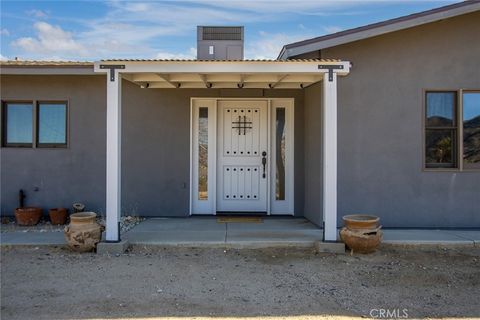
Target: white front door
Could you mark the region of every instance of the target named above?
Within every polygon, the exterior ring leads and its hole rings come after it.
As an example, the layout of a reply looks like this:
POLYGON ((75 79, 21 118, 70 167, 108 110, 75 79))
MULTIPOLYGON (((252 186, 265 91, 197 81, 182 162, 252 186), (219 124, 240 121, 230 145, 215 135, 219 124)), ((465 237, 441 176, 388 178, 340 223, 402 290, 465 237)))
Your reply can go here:
POLYGON ((267 193, 269 175, 268 160, 269 155, 267 133, 268 135, 268 101, 220 101, 218 103, 217 156, 217 212, 267 212, 268 192, 267 193))

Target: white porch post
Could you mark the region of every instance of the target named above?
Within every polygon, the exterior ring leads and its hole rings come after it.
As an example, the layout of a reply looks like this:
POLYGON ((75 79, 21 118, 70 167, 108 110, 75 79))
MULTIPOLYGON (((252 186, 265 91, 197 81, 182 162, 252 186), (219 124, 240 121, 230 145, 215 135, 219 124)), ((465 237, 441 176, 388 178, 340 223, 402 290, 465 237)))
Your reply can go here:
POLYGON ((337 74, 331 70, 325 74, 324 72, 323 83, 323 172, 323 210, 324 232, 324 241, 337 241, 337 74), (329 77, 329 72, 333 74, 329 77))
POLYGON ((115 73, 114 78, 111 78, 110 73, 107 73, 107 111, 106 115, 107 119, 106 154, 106 241, 115 242, 120 240, 119 227, 119 223, 121 208, 121 83, 122 79, 120 74, 115 70, 110 70, 115 73))

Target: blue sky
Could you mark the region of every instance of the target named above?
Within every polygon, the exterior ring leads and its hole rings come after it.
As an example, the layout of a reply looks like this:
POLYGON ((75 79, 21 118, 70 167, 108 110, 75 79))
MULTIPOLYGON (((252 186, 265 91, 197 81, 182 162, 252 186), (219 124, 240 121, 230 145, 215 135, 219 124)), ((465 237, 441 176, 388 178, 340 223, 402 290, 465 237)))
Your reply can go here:
POLYGON ((289 1, 243 0, 173 1, 1 1, 1 59, 13 59, 72 60, 91 61, 103 58, 195 58, 196 25, 245 25, 245 58, 276 58, 283 44, 339 31, 450 4, 458 1, 396 1, 390 0, 378 1, 328 1, 316 0, 289 1))

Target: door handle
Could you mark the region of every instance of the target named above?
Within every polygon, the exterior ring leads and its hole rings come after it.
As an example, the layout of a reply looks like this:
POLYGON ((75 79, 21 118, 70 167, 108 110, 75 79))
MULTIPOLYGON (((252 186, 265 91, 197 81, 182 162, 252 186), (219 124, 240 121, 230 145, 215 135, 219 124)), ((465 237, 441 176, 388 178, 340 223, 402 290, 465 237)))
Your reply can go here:
POLYGON ((266 178, 266 173, 265 173, 267 158, 266 160, 266 155, 267 155, 266 151, 263 151, 262 154, 262 161, 263 169, 263 173, 262 177, 265 178, 266 178))

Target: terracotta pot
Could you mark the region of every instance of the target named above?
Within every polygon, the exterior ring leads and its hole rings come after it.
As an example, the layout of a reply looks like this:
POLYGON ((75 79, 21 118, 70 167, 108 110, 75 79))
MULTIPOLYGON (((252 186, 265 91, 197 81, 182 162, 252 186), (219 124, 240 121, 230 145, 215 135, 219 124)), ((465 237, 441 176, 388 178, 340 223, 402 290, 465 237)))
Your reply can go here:
POLYGON ((380 228, 368 230, 351 230, 345 227, 340 230, 340 237, 345 244, 354 252, 363 253, 370 253, 375 251, 378 247, 381 242, 383 235, 383 233, 380 228))
POLYGON ((70 249, 79 252, 86 252, 94 250, 98 242, 100 242, 103 229, 96 221, 96 213, 92 212, 82 212, 78 213, 74 213, 70 215, 70 224, 64 229, 65 238, 70 249))
POLYGON ((52 225, 62 225, 66 223, 67 217, 67 209, 65 208, 54 208, 49 210, 49 214, 50 220, 52 225))
POLYGON ((17 224, 23 226, 32 226, 37 224, 40 220, 42 216, 42 210, 41 208, 33 207, 23 207, 21 208, 16 208, 15 211, 15 216, 17 224))
POLYGON ((375 229, 378 227, 379 217, 371 215, 366 215, 357 214, 353 215, 347 215, 342 217, 344 224, 345 227, 351 230, 361 230, 359 229, 366 230, 375 229))

